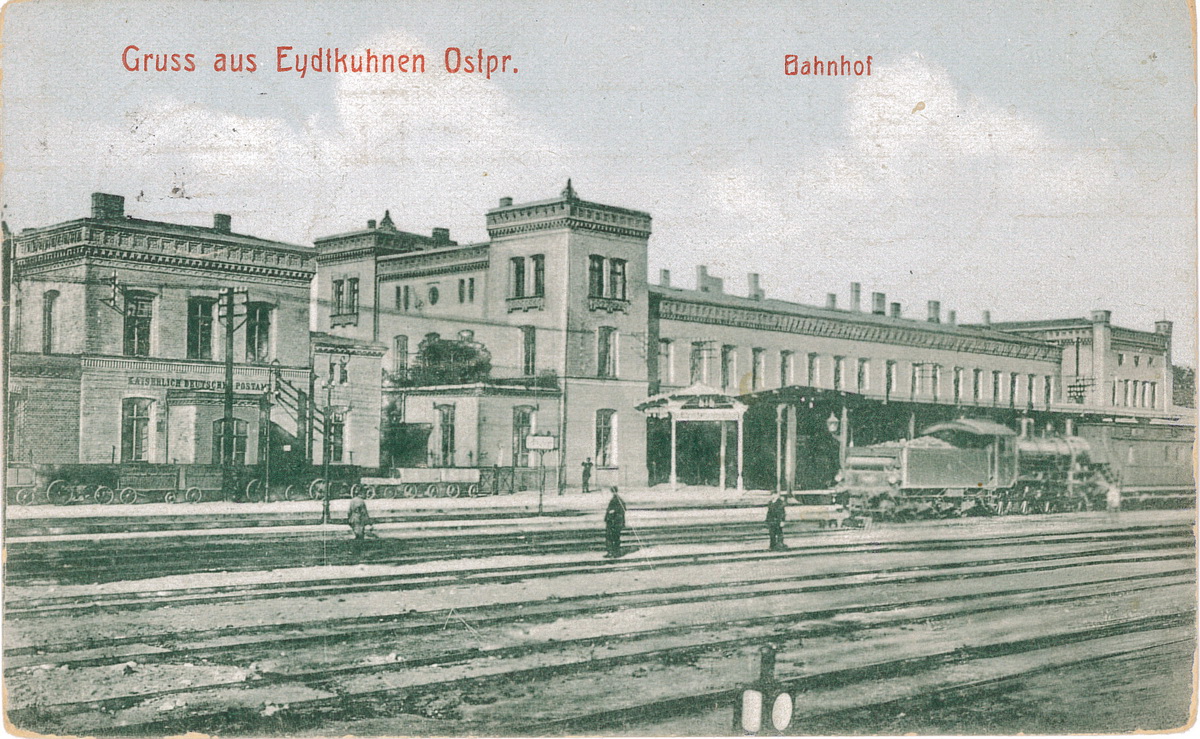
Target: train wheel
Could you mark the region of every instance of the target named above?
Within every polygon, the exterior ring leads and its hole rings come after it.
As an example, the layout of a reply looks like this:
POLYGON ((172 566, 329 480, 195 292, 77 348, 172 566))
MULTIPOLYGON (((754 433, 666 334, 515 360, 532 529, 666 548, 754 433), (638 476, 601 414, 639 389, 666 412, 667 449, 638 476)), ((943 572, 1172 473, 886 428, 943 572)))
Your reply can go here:
POLYGON ((34 498, 34 492, 32 488, 22 488, 16 492, 16 503, 19 505, 28 505, 32 503, 34 498))
POLYGON ((477 484, 469 484, 466 491, 469 497, 478 497, 480 494, 480 486, 477 484))
POLYGON ((202 501, 203 497, 203 493, 198 487, 189 487, 185 493, 184 497, 187 502, 194 503, 198 503, 202 501))
POLYGON ((169 504, 173 504, 179 502, 181 498, 179 491, 173 490, 168 490, 164 495, 164 502, 169 504))
POLYGON ((438 487, 436 483, 432 483, 427 486, 424 492, 424 497, 430 497, 430 498, 438 496, 438 487))
POLYGON ((137 491, 130 487, 126 487, 121 490, 119 494, 119 499, 122 504, 131 504, 136 502, 138 497, 137 491))
POLYGON ((326 481, 321 478, 316 478, 308 486, 307 491, 309 499, 323 499, 325 494, 326 486, 326 481))
POLYGON ((415 484, 410 483, 402 486, 401 491, 402 497, 407 498, 411 498, 416 497, 418 489, 415 484))
POLYGON ((446 489, 446 497, 453 498, 459 497, 461 493, 461 489, 459 485, 455 484, 449 484, 446 489))
POLYGON ((59 479, 52 482, 47 489, 47 496, 51 503, 57 505, 62 505, 71 501, 72 493, 70 486, 63 480, 59 479))
POLYGON ((300 500, 305 499, 302 489, 294 484, 288 484, 284 491, 284 500, 300 500))
POLYGON ((97 487, 93 495, 93 499, 100 504, 111 504, 115 499, 116 495, 112 488, 102 485, 97 487))
POLYGON ((376 486, 372 485, 365 485, 362 492, 364 499, 375 499, 378 495, 378 491, 376 486))
POLYGON ((248 480, 244 490, 244 496, 247 501, 252 502, 258 502, 262 499, 260 495, 261 489, 261 481, 257 479, 248 480))

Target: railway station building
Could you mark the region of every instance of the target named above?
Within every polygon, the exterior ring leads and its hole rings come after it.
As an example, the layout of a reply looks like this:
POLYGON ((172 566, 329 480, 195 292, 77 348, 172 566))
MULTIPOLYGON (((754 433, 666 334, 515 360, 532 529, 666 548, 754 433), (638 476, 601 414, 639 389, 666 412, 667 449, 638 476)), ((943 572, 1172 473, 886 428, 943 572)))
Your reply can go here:
POLYGON ((226 340, 233 350, 233 463, 327 464, 386 470, 415 467, 501 467, 529 473, 548 468, 551 486, 578 487, 587 466, 593 487, 673 483, 758 488, 821 488, 835 475, 846 447, 911 437, 927 425, 966 416, 990 419, 1027 433, 1070 433, 1068 422, 1121 424, 1119 437, 1157 433, 1177 457, 1194 435, 1194 411, 1171 407, 1171 322, 1161 321, 1149 332, 1116 327, 1105 309, 1080 318, 966 325, 933 300, 917 315, 856 283, 818 307, 769 298, 752 272, 743 295, 725 290, 725 280, 698 266, 693 287, 680 287, 664 270, 653 284, 647 272, 653 220, 647 212, 584 200, 569 182, 556 197, 521 204, 504 197, 485 214, 487 241, 460 244, 444 227, 420 234, 399 228, 390 211, 356 229, 317 238, 312 248, 234 233, 230 216, 217 214, 209 228, 135 218, 119 195, 93 194, 91 216, 5 235, 13 266, 7 429, 9 460, 53 464, 130 462, 212 464, 223 459, 226 340), (234 303, 228 338, 223 305, 228 290, 234 303))
POLYGON ((126 211, 123 196, 94 193, 90 216, 4 235, 12 266, 8 406, 5 413, 9 461, 48 464, 103 463, 219 463, 226 453, 236 465, 259 462, 268 443, 274 444, 283 463, 287 455, 302 456, 310 414, 309 287, 316 269, 311 248, 235 233, 229 215, 216 214, 209 228, 140 219, 126 211), (232 448, 222 451, 226 374, 226 312, 222 290, 232 290, 233 427, 232 448))

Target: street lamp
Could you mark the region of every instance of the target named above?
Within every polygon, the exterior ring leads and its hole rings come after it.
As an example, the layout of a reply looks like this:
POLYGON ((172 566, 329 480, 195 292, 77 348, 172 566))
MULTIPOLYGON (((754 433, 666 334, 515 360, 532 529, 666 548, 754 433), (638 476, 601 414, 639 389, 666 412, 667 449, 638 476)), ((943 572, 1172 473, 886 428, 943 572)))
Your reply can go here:
POLYGON ((832 411, 830 415, 826 420, 825 424, 830 434, 836 437, 839 435, 840 421, 832 411))
POLYGON ((324 481, 323 494, 322 523, 330 523, 331 482, 329 478, 330 460, 332 446, 330 436, 331 420, 333 413, 332 394, 333 388, 347 383, 348 379, 347 366, 350 358, 348 354, 341 354, 336 361, 330 359, 328 375, 322 385, 327 394, 325 407, 323 431, 322 477, 324 481))

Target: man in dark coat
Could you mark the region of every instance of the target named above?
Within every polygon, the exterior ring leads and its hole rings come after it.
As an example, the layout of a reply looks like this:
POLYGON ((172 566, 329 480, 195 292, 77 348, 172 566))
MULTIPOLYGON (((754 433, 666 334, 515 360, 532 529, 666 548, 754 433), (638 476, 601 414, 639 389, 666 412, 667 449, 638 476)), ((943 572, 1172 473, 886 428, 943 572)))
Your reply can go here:
POLYGON ((582 464, 582 493, 590 493, 590 481, 592 472, 593 464, 590 458, 587 458, 582 464))
POLYGON ((364 539, 367 532, 367 528, 371 522, 366 503, 364 499, 358 496, 354 496, 350 501, 348 511, 348 523, 354 535, 355 539, 360 540, 364 539))
POLYGON ((782 495, 776 494, 767 506, 766 521, 770 542, 769 546, 770 550, 784 550, 788 548, 783 541, 783 523, 786 519, 786 508, 782 495))
POLYGON ((625 523, 626 504, 618 495, 618 489, 614 486, 612 490, 612 495, 605 514, 606 544, 607 551, 606 558, 616 558, 621 556, 621 536, 625 523))

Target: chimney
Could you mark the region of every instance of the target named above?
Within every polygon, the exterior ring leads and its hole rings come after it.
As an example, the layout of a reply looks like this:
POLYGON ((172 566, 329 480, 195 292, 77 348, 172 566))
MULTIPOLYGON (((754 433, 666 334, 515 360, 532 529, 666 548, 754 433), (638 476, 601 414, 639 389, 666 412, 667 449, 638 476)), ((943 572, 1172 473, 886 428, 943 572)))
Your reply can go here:
POLYGON ((931 300, 927 302, 928 310, 928 322, 935 323, 941 323, 940 312, 940 301, 931 300))
POLYGON ((901 318, 901 303, 897 302, 892 302, 890 305, 890 313, 891 317, 896 318, 901 318))
POLYGON ((947 316, 947 322, 951 325, 956 325, 956 310, 949 310, 947 316))
POLYGON ((1107 310, 1096 310, 1091 312, 1091 322, 1096 323, 1107 324, 1111 322, 1111 311, 1107 310))
POLYGON ((723 279, 711 276, 708 274, 706 265, 697 265, 697 273, 696 286, 700 292, 721 294, 723 291, 723 279))
POLYGON ((448 228, 438 227, 432 228, 432 237, 435 241, 442 242, 450 242, 450 232, 448 228))
POLYGON ((855 312, 859 312, 861 309, 861 284, 858 282, 852 282, 850 286, 850 308, 855 312))
POLYGON ((991 314, 990 310, 983 310, 982 313, 982 324, 986 327, 991 326, 991 314))
POLYGON ((124 215, 124 203, 125 199, 123 196, 101 193, 93 193, 91 197, 92 202, 91 213, 91 217, 95 219, 103 219, 122 218, 124 215))
POLYGON ((1168 336, 1172 335, 1173 325, 1172 321, 1167 320, 1155 321, 1155 333, 1168 336))
POLYGON ((367 223, 367 228, 371 230, 376 229, 377 225, 377 221, 373 219, 369 219, 367 223))
POLYGON ((832 310, 837 308, 837 293, 828 293, 827 295, 826 308, 832 310))
POLYGON ((753 300, 764 300, 765 294, 760 285, 760 273, 748 273, 748 297, 753 300))
POLYGON ((214 213, 213 218, 213 229, 219 232, 226 233, 231 233, 231 215, 219 213, 214 213))
POLYGON ((876 315, 884 315, 886 311, 886 297, 885 293, 879 292, 872 292, 872 313, 876 315))
POLYGON ((663 287, 670 287, 670 271, 667 269, 660 269, 659 285, 663 287))
POLYGON ((513 202, 512 197, 501 197, 499 200, 499 207, 508 207, 512 206, 513 202))

